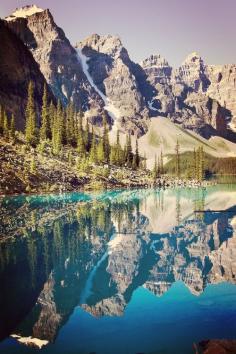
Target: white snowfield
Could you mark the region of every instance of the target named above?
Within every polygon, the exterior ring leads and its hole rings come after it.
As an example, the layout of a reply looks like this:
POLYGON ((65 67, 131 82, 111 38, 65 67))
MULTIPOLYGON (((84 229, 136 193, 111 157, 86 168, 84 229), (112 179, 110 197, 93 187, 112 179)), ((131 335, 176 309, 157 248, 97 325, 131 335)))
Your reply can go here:
POLYGON ((154 111, 158 111, 158 109, 156 109, 153 105, 153 100, 155 99, 150 100, 152 101, 148 101, 148 105, 149 109, 154 111))
POLYGON ((88 63, 89 57, 85 56, 80 48, 76 48, 78 55, 79 60, 81 64, 83 71, 91 85, 99 95, 104 102, 105 105, 104 108, 108 113, 110 116, 114 121, 114 125, 116 125, 116 120, 121 117, 120 110, 116 108, 112 102, 104 94, 96 85, 93 80, 89 72, 89 68, 88 63))
POLYGON ((25 18, 30 16, 36 13, 42 12, 45 10, 41 8, 40 9, 37 5, 34 5, 30 6, 26 6, 18 9, 18 8, 8 17, 5 18, 5 20, 10 21, 14 20, 16 18, 25 18))

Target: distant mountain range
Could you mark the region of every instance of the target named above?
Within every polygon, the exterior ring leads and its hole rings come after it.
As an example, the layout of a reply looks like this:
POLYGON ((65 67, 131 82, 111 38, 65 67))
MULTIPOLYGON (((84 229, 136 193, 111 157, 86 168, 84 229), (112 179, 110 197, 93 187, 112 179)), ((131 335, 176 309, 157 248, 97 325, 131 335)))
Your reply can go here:
MULTIPOLYGON (((133 62, 119 37, 110 35, 102 36, 95 34, 72 46, 62 29, 57 26, 50 11, 41 9, 34 4, 17 10, 1 22, 1 32, 8 33, 0 54, 6 64, 9 60, 13 65, 0 64, 0 103, 4 105, 9 112, 14 112, 17 116, 17 126, 21 128, 24 124, 25 93, 23 98, 20 86, 26 88, 28 80, 32 79, 36 82, 37 90, 36 96, 39 97, 39 90, 45 78, 55 98, 60 99, 64 105, 72 102, 78 110, 82 110, 88 118, 91 124, 99 125, 101 121, 101 113, 105 109, 108 113, 114 126, 124 132, 128 131, 140 137, 149 131, 153 117, 162 117, 176 124, 188 134, 189 130, 206 139, 217 137, 217 150, 211 146, 218 154, 220 145, 226 146, 225 156, 234 156, 236 149, 234 144, 230 145, 225 139, 235 143, 236 139, 236 64, 220 65, 215 66, 205 64, 202 58, 196 53, 191 53, 179 68, 173 69, 166 60, 159 55, 152 55, 138 64, 133 62), (7 50, 16 41, 20 42, 16 57, 12 55, 11 51, 7 50), (23 57, 28 50, 27 60, 17 60, 23 57), (21 80, 14 74, 20 72, 21 80)), ((193 145, 198 144, 198 138, 194 137, 193 145)), ((41 98, 37 98, 40 104, 41 98)), ((148 150, 149 146, 144 149, 148 150)))

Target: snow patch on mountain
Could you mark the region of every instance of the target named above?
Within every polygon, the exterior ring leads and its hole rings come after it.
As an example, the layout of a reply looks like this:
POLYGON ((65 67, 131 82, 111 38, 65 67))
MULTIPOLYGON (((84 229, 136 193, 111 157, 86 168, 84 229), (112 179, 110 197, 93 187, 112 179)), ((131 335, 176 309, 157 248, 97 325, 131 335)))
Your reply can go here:
POLYGON ((42 12, 45 10, 41 8, 40 8, 36 5, 29 5, 31 6, 26 6, 21 8, 17 8, 11 15, 5 18, 6 21, 11 21, 15 19, 16 18, 25 18, 30 16, 36 13, 42 12))
POLYGON ((148 105, 149 109, 154 111, 158 111, 158 109, 156 109, 153 105, 153 103, 154 99, 150 100, 152 101, 148 101, 148 105))
POLYGON ((120 110, 113 105, 113 104, 95 84, 89 72, 89 68, 88 63, 89 57, 85 56, 80 48, 77 48, 78 58, 81 64, 83 71, 91 85, 103 100, 105 105, 104 109, 107 111, 110 116, 114 121, 114 125, 116 125, 116 122, 119 117, 120 119, 121 113, 120 115, 120 110))

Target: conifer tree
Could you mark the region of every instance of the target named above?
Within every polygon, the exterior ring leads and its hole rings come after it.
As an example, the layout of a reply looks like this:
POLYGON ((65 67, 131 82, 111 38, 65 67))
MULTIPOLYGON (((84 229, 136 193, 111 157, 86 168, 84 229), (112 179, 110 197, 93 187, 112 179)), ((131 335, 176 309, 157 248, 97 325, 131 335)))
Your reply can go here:
POLYGON ((34 97, 34 86, 32 81, 29 82, 28 91, 28 95, 26 109, 25 115, 26 119, 25 134, 26 141, 27 143, 32 145, 36 144, 36 137, 37 139, 36 132, 36 115, 34 97))
POLYGON ((160 162, 160 173, 161 175, 164 174, 164 166, 163 157, 163 153, 161 149, 160 162))
POLYGON ((143 162, 143 169, 146 170, 147 168, 147 163, 146 152, 144 153, 143 162))
POLYGON ((58 100, 57 106, 56 113, 54 117, 53 127, 52 136, 52 140, 53 152, 56 156, 61 151, 62 143, 62 132, 63 128, 62 126, 63 124, 62 109, 60 101, 58 100))
POLYGON ((197 151, 198 155, 198 160, 197 158, 198 163, 197 168, 197 172, 198 180, 201 182, 203 180, 204 176, 204 155, 203 148, 204 147, 200 146, 197 151))
POLYGON ((67 144, 66 127, 66 112, 64 107, 62 105, 61 108, 60 120, 61 132, 61 141, 62 145, 66 145, 67 144))
POLYGON ((155 154, 155 159, 153 169, 153 179, 156 180, 158 176, 158 171, 157 158, 155 154))
POLYGON ((160 158, 158 155, 157 169, 157 174, 159 178, 161 174, 161 165, 160 158))
POLYGON ((9 134, 12 139, 16 138, 15 137, 15 118, 14 114, 12 114, 10 124, 10 129, 9 134))
POLYGON ((40 141, 45 141, 45 140, 50 138, 51 133, 50 131, 49 114, 48 103, 47 92, 47 88, 45 83, 44 87, 42 103, 41 118, 40 137, 40 141))
POLYGON ((30 167, 30 171, 31 173, 35 173, 36 169, 36 165, 35 158, 34 155, 31 160, 30 167))
POLYGON ((123 157, 123 153, 120 142, 120 134, 118 129, 117 131, 116 143, 115 156, 116 163, 119 167, 120 166, 122 165, 123 157))
POLYGON ((178 179, 180 178, 180 148, 178 140, 177 141, 175 149, 176 153, 175 160, 175 174, 178 179))
POLYGON ((105 159, 104 143, 102 138, 100 138, 99 141, 97 149, 97 161, 100 163, 104 163, 105 159))
POLYGON ((9 136, 9 126, 8 117, 5 111, 4 110, 3 117, 3 133, 4 137, 8 138, 9 136))
POLYGON ((73 145, 74 141, 74 112, 73 107, 71 103, 69 103, 66 109, 66 141, 68 145, 73 145))
POLYGON ((93 127, 92 128, 92 140, 90 152, 89 158, 91 163, 96 163, 97 161, 97 148, 96 135, 95 135, 93 127))
POLYGON ((73 112, 74 110, 73 121, 73 130, 74 128, 73 137, 72 146, 75 146, 77 142, 79 129, 78 122, 78 115, 76 111, 74 109, 73 112))
POLYGON ((132 165, 133 156, 132 154, 131 137, 131 136, 129 133, 126 137, 125 155, 125 162, 126 162, 128 167, 131 167, 132 165))
POLYGON ((2 106, 0 104, 0 135, 3 135, 3 125, 4 117, 3 119, 4 115, 4 111, 2 106))
POLYGON ((134 169, 140 168, 139 167, 140 161, 139 150, 138 145, 138 141, 136 138, 136 145, 135 156, 133 158, 133 162, 134 160, 133 165, 134 169))
POLYGON ((90 137, 89 124, 88 119, 87 117, 86 123, 84 135, 84 143, 86 151, 88 151, 89 153, 90 147, 90 137))
POLYGON ((85 156, 86 151, 85 148, 83 139, 83 135, 80 133, 78 134, 77 145, 77 150, 78 154, 80 157, 85 156))
POLYGON ((111 146, 110 153, 110 163, 116 165, 118 165, 117 154, 117 147, 115 146, 111 146))
POLYGON ((103 142, 104 158, 104 162, 109 163, 110 150, 110 146, 108 133, 108 129, 107 122, 105 114, 103 116, 103 142))
POLYGON ((82 133, 83 131, 83 114, 81 110, 79 111, 78 124, 78 133, 82 133))
POLYGON ((71 151, 69 151, 68 154, 68 162, 69 166, 73 166, 72 165, 73 160, 71 151))
POLYGON ((197 178, 197 173, 198 175, 197 168, 197 163, 198 165, 197 158, 197 153, 194 147, 193 156, 193 165, 192 163, 193 167, 193 176, 192 176, 194 179, 197 178))
POLYGON ((50 134, 49 135, 49 139, 52 139, 52 135, 54 120, 55 115, 56 117, 56 112, 55 107, 52 101, 51 100, 49 107, 49 123, 50 131, 49 129, 50 134))
POLYGON ((82 122, 83 117, 81 111, 79 114, 78 125, 77 142, 77 151, 80 157, 84 156, 86 152, 86 149, 84 139, 83 123, 82 122))

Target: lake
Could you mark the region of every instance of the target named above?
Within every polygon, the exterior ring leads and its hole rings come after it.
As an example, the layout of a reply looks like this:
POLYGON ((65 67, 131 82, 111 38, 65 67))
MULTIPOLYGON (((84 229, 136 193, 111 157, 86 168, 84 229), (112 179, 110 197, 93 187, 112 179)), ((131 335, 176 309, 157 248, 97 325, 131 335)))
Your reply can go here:
POLYGON ((186 354, 195 353, 199 342, 206 339, 221 338, 232 339, 236 337, 236 185, 221 184, 204 189, 132 190, 121 190, 92 193, 77 193, 56 195, 8 197, 1 199, 0 246, 0 353, 8 354, 21 353, 36 353, 40 347, 42 353, 53 354, 186 354))

